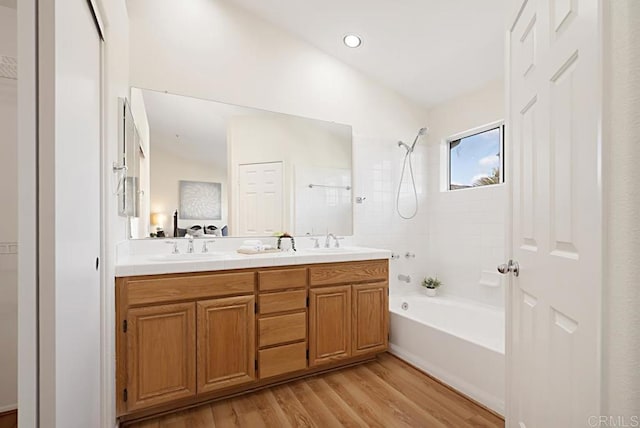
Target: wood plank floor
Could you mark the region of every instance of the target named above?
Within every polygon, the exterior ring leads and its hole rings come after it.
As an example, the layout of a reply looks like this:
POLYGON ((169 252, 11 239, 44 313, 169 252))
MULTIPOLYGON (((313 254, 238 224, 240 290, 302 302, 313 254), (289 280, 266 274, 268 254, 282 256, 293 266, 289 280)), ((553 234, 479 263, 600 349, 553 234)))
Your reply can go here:
POLYGON ((17 410, 12 410, 14 411, 9 411, 1 413, 0 414, 0 428, 17 428, 17 410))
POLYGON ((388 354, 383 354, 375 361, 273 387, 249 394, 200 406, 195 408, 132 424, 127 428, 185 428, 240 427, 256 428, 261 427, 424 427, 428 428, 451 427, 504 427, 503 420, 400 360, 388 354))

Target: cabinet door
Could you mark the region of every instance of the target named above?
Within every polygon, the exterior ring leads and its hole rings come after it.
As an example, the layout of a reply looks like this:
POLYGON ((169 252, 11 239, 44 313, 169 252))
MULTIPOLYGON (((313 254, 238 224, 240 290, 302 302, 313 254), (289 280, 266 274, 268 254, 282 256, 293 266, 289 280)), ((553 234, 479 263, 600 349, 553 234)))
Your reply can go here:
POLYGON ((195 303, 181 303, 132 309, 128 311, 127 354, 128 375, 127 388, 127 410, 131 411, 196 395, 196 348, 195 303))
POLYGON ((215 299, 197 302, 198 336, 197 354, 198 368, 198 393, 210 392, 232 386, 251 382, 255 380, 255 297, 251 296, 245 296, 215 299))
POLYGON ((309 341, 309 366, 316 366, 351 357, 351 285, 310 289, 309 294, 310 298, 309 341))
POLYGON ((353 308, 352 312, 353 322, 353 356, 377 352, 386 350, 388 345, 388 284, 386 283, 352 285, 352 299, 353 308))

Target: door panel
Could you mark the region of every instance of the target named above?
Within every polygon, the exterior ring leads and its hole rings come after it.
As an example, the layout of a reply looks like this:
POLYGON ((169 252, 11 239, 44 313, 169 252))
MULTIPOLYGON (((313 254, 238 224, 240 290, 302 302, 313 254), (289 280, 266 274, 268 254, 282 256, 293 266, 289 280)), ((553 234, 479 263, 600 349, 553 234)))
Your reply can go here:
POLYGON ((128 311, 128 351, 127 355, 128 371, 128 391, 127 410, 131 411, 195 395, 196 391, 196 373, 195 358, 196 344, 195 303, 184 303, 132 309, 128 311))
POLYGON ((255 377, 255 299, 253 295, 201 301, 197 303, 198 333, 198 393, 207 392, 254 381, 255 377))
POLYGON ((599 338, 601 277, 601 210, 599 132, 599 17, 598 0, 541 0, 536 2, 522 1, 520 12, 510 28, 509 95, 510 139, 512 150, 512 208, 513 218, 512 253, 520 265, 520 276, 512 279, 509 290, 508 331, 509 400, 507 414, 508 425, 522 428, 544 426, 586 426, 589 415, 599 415, 599 338))
POLYGON ((282 162, 273 162, 271 163, 263 163, 238 165, 239 183, 239 236, 269 236, 284 229, 283 171, 282 162))
POLYGON ((352 302, 353 308, 352 313, 353 325, 352 339, 353 341, 352 348, 354 356, 364 354, 383 351, 388 347, 388 283, 379 283, 377 284, 364 284, 352 286, 352 302))
POLYGON ((41 420, 56 426, 89 426, 100 418, 103 393, 101 378, 101 359, 104 355, 100 336, 103 307, 100 270, 98 260, 101 254, 101 219, 104 214, 101 205, 101 190, 102 80, 101 39, 93 19, 89 2, 81 0, 39 4, 41 19, 49 24, 41 24, 39 91, 39 162, 39 242, 40 260, 45 260, 40 272, 40 338, 43 360, 56 363, 41 365, 40 388, 41 420), (82 396, 83 407, 78 409, 76 396, 82 396), (57 393, 53 402, 51 396, 57 393))
POLYGON ((309 294, 310 299, 309 338, 309 367, 328 363, 351 356, 351 286, 344 286, 310 289, 309 294))

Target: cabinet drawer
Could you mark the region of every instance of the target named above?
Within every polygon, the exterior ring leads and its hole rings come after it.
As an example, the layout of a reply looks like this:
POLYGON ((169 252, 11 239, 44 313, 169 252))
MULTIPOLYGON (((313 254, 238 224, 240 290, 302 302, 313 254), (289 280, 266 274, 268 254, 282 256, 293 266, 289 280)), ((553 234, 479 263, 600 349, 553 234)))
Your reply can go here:
POLYGON ((215 274, 207 275, 194 275, 174 277, 164 277, 145 279, 134 279, 128 281, 126 290, 129 306, 181 300, 196 299, 253 293, 255 285, 255 275, 252 271, 244 273, 215 274))
POLYGON ((374 260, 376 261, 350 262, 318 266, 313 266, 309 268, 310 286, 319 286, 335 284, 346 284, 356 282, 369 282, 384 281, 388 280, 388 260, 374 260))
POLYGON ((268 314, 278 312, 283 312, 301 309, 305 309, 306 305, 307 289, 302 290, 298 290, 272 293, 259 295, 259 310, 260 314, 268 314))
POLYGON ((259 319, 258 323, 259 339, 259 346, 262 347, 300 340, 306 339, 306 312, 301 312, 292 314, 275 316, 259 319))
POLYGON ((261 379, 306 369, 307 368, 306 351, 306 342, 292 344, 258 351, 259 369, 259 375, 261 379))
POLYGON ((259 284, 259 290, 264 291, 279 290, 291 288, 302 288, 306 287, 307 281, 307 268, 296 268, 294 269, 288 269, 264 271, 258 272, 259 284))

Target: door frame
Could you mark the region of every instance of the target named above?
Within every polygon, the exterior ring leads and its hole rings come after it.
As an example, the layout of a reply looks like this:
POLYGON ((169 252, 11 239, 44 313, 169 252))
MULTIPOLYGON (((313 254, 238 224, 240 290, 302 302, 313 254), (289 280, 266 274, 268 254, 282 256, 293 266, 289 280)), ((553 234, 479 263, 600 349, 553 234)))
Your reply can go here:
MULTIPOLYGON (((513 254, 513 171, 513 159, 511 143, 513 139, 511 121, 511 84, 510 80, 511 66, 511 40, 510 35, 512 22, 517 20, 508 13, 508 21, 504 34, 505 40, 505 75, 504 79, 505 91, 504 95, 505 117, 503 134, 504 138, 503 147, 504 182, 506 194, 504 247, 506 259, 510 259, 513 254)), ((512 395, 511 389, 513 373, 512 360, 513 350, 509 338, 512 333, 512 326, 507 322, 512 316, 512 309, 511 302, 513 287, 513 275, 506 275, 503 279, 504 289, 505 315, 505 389, 504 412, 505 422, 510 419, 511 406, 510 399, 512 395)))

